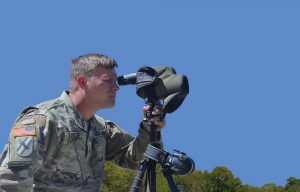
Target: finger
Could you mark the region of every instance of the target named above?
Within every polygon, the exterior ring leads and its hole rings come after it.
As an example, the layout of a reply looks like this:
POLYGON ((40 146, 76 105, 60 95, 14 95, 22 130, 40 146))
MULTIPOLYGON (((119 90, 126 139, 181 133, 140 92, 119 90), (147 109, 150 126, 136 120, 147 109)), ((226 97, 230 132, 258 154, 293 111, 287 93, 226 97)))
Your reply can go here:
POLYGON ((163 110, 161 109, 159 109, 154 111, 153 110, 152 115, 162 115, 163 114, 163 110))
POLYGON ((158 119, 160 120, 154 122, 158 123, 156 124, 163 125, 163 127, 166 123, 166 122, 163 118, 163 120, 158 119))
POLYGON ((155 121, 154 124, 161 128, 161 129, 165 127, 166 123, 166 121, 155 121))
POLYGON ((161 126, 157 125, 156 130, 157 132, 162 130, 164 127, 165 126, 161 126))
POLYGON ((162 119, 162 114, 156 114, 158 115, 153 115, 152 119, 156 121, 162 121, 166 118, 163 117, 162 119))
POLYGON ((153 110, 152 115, 159 115, 163 112, 160 110, 155 110, 157 111, 154 111, 153 110))
POLYGON ((144 112, 146 112, 150 110, 150 106, 144 106, 143 109, 144 112))
POLYGON ((143 115, 146 116, 147 112, 148 110, 149 112, 150 106, 144 106, 143 109, 143 115))

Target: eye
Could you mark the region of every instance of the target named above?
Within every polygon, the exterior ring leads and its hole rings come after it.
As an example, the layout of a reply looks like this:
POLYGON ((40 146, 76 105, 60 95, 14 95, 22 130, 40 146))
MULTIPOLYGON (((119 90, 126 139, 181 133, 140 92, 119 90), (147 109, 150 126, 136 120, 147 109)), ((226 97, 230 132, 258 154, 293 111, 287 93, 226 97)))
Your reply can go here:
POLYGON ((106 82, 107 83, 113 84, 116 83, 116 80, 112 79, 103 79, 102 81, 106 82))

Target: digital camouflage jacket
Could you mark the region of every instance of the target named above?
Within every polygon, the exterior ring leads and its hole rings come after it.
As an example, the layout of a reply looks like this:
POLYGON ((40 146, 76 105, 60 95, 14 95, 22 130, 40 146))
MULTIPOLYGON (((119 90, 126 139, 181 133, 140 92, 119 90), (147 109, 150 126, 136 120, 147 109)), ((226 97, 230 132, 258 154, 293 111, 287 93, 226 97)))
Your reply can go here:
POLYGON ((133 169, 137 168, 149 141, 149 133, 140 125, 138 137, 134 138, 113 123, 95 115, 95 116, 88 121, 84 121, 76 107, 73 104, 66 91, 64 92, 59 98, 42 103, 34 107, 28 107, 18 117, 11 131, 8 143, 0 158, 0 191, 16 192, 19 191, 25 192, 29 191, 40 192, 92 192, 101 191, 103 173, 105 160, 113 161, 120 166, 133 169))

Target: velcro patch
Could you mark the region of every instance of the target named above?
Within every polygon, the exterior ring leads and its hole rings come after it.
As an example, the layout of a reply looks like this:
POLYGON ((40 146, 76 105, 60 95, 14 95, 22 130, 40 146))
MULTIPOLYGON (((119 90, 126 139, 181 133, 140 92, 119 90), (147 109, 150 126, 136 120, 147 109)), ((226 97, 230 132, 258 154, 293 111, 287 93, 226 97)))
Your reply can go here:
POLYGON ((13 136, 15 137, 30 136, 36 136, 36 131, 34 126, 19 126, 21 127, 17 127, 13 128, 13 136))
POLYGON ((26 136, 24 137, 17 137, 17 139, 16 152, 19 156, 24 157, 31 155, 33 150, 33 141, 34 141, 33 137, 26 136))

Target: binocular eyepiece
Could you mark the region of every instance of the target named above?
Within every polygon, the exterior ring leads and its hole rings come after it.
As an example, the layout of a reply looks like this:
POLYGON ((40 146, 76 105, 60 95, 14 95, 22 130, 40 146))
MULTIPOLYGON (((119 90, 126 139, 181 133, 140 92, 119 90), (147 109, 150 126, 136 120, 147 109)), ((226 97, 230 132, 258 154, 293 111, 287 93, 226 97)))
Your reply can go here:
POLYGON ((195 162, 184 153, 176 150, 171 154, 163 150, 157 148, 149 144, 145 152, 144 156, 149 158, 161 164, 165 167, 169 167, 172 174, 177 175, 187 175, 191 173, 195 170, 195 162))

